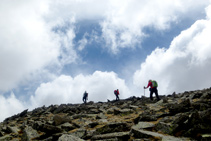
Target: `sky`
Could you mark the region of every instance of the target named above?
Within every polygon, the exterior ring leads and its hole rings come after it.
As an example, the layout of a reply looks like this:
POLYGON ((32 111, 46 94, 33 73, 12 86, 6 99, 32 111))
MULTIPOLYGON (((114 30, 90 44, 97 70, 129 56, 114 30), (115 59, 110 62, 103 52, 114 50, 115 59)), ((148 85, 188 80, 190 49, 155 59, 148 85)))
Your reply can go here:
POLYGON ((47 106, 57 104, 82 103, 82 96, 85 90, 89 93, 88 101, 101 102, 115 99, 114 90, 119 88, 121 100, 133 96, 139 97, 144 96, 149 96, 149 91, 142 88, 146 86, 149 79, 158 81, 158 91, 159 95, 168 95, 174 92, 179 93, 186 91, 202 89, 211 87, 210 71, 211 67, 211 0, 205 0, 104 0, 21 0, 17 1, 9 0, 1 0, 0 10, 0 70, 0 122, 6 118, 19 113, 26 109, 32 110, 43 105, 47 106))

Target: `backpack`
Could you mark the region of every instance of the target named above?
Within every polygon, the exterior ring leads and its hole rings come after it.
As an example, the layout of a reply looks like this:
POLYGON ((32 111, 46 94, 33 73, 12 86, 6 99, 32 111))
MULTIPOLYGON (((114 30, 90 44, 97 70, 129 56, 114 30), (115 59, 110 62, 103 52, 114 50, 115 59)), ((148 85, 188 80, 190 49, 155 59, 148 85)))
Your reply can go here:
POLYGON ((117 90, 114 90, 114 94, 117 95, 117 90))
POLYGON ((154 80, 152 82, 152 87, 158 87, 158 83, 154 80))

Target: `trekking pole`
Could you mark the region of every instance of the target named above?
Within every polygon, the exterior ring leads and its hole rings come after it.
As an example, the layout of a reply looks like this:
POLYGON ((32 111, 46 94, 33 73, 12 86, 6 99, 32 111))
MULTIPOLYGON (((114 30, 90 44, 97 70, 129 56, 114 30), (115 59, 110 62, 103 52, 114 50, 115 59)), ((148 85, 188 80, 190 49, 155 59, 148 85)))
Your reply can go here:
POLYGON ((144 98, 145 96, 145 86, 144 88, 144 98))

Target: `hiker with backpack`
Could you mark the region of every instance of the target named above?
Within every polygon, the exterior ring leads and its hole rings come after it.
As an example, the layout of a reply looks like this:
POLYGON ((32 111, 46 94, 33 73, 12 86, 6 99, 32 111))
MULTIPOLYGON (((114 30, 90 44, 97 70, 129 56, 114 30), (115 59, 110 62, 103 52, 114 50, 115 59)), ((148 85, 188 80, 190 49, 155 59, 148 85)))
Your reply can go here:
POLYGON ((83 95, 83 101, 85 104, 88 99, 88 93, 85 91, 83 95))
POLYGON ((147 88, 150 87, 149 91, 150 89, 150 98, 153 102, 153 96, 152 96, 154 92, 158 101, 160 100, 160 99, 158 95, 158 90, 157 89, 158 85, 156 81, 154 80, 149 80, 148 85, 147 87, 144 86, 144 89, 148 89, 147 88))
POLYGON ((114 93, 116 97, 116 101, 120 100, 119 99, 119 90, 117 89, 118 90, 114 90, 114 93))

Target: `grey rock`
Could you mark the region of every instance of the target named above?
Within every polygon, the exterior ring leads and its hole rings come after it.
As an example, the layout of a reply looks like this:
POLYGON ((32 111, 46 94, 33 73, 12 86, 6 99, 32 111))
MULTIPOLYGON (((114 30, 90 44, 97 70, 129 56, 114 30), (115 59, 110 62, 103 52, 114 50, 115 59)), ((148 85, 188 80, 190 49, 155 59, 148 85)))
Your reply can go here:
POLYGON ((84 140, 69 134, 65 134, 63 135, 60 137, 59 137, 58 141, 84 141, 84 140))
POLYGON ((19 127, 17 127, 13 126, 15 127, 8 126, 7 129, 10 133, 14 133, 19 134, 17 133, 21 130, 17 128, 19 127))
POLYGON ((134 105, 130 105, 129 108, 133 110, 137 110, 139 107, 134 105))
POLYGON ((92 122, 88 124, 88 127, 93 128, 98 125, 100 124, 97 122, 92 122))
POLYGON ((107 111, 107 114, 113 114, 114 112, 115 110, 117 115, 118 113, 120 110, 120 109, 116 107, 111 107, 113 108, 109 108, 107 111))
POLYGON ((52 112, 55 114, 60 113, 64 111, 67 107, 65 104, 60 105, 57 109, 56 109, 52 112))
POLYGON ((70 122, 72 120, 68 117, 64 116, 63 117, 58 115, 55 115, 53 118, 53 120, 56 126, 57 126, 66 122, 70 122))
POLYGON ((155 124, 154 123, 146 122, 139 122, 139 123, 133 126, 132 127, 132 128, 139 129, 143 129, 155 127, 155 124))
POLYGON ((38 129, 41 129, 39 130, 48 134, 50 133, 51 134, 57 133, 61 133, 63 130, 60 128, 56 126, 45 124, 44 124, 38 129))
POLYGON ((203 93, 203 94, 200 98, 200 99, 205 100, 211 99, 211 92, 207 92, 203 93))
POLYGON ((142 114, 136 119, 135 123, 138 123, 140 121, 156 121, 157 119, 156 115, 153 114, 153 115, 149 113, 147 113, 147 112, 142 114))
POLYGON ((172 104, 170 105, 169 103, 169 112, 173 115, 178 114, 176 113, 181 113, 190 111, 191 109, 191 103, 189 99, 184 99, 181 103, 177 104, 172 104))
POLYGON ((0 137, 0 141, 11 141, 13 137, 10 135, 6 135, 2 137, 0 137))
POLYGON ((173 134, 178 127, 179 125, 178 124, 174 124, 170 123, 159 122, 156 126, 156 130, 158 131, 166 134, 173 135, 173 134))
POLYGON ((86 114, 76 114, 72 116, 73 119, 84 118, 88 117, 88 115, 86 114))
POLYGON ((73 125, 67 122, 67 123, 62 124, 61 127, 63 130, 68 131, 75 129, 77 128, 73 125))
POLYGON ((24 129, 22 137, 22 140, 27 141, 29 141, 33 139, 34 138, 36 138, 40 136, 37 131, 32 128, 33 127, 28 126, 24 129))
POLYGON ((178 131, 181 130, 186 130, 187 126, 187 124, 185 123, 189 118, 189 114, 183 113, 182 114, 178 114, 170 118, 171 117, 167 117, 162 119, 156 124, 155 129, 155 130, 166 134, 173 135, 178 131))
POLYGON ((155 140, 170 141, 190 141, 190 139, 188 138, 179 138, 171 136, 161 134, 154 132, 142 130, 140 130, 132 128, 131 133, 131 135, 132 133, 134 137, 143 138, 150 138, 155 140))
POLYGON ((90 139, 93 140, 103 140, 112 139, 116 139, 118 141, 125 141, 129 139, 130 139, 130 133, 128 132, 116 132, 114 133, 110 133, 99 135, 95 135, 90 139))
POLYGON ((0 133, 0 137, 4 136, 4 134, 1 130, 0 133))
POLYGON ((129 131, 130 129, 130 128, 127 124, 127 123, 120 122, 118 123, 110 123, 100 128, 96 129, 96 134, 103 134, 107 133, 122 132, 129 131))
POLYGON ((27 113, 28 109, 24 110, 23 112, 21 112, 19 116, 22 117, 24 117, 27 113))
POLYGON ((89 114, 97 114, 101 112, 100 110, 96 109, 91 109, 89 112, 89 114))
POLYGON ((106 116, 102 113, 99 114, 98 115, 97 114, 96 119, 106 119, 108 117, 106 116))
POLYGON ((202 92, 196 92, 192 94, 191 99, 196 99, 200 98, 203 94, 202 92))
POLYGON ((79 138, 84 138, 86 135, 87 131, 84 129, 79 129, 77 130, 73 133, 69 133, 72 135, 79 138))
POLYGON ((211 134, 202 134, 201 136, 201 140, 204 141, 206 141, 211 140, 211 134))
POLYGON ((164 103, 168 103, 168 99, 165 95, 163 99, 162 98, 163 102, 164 103))

